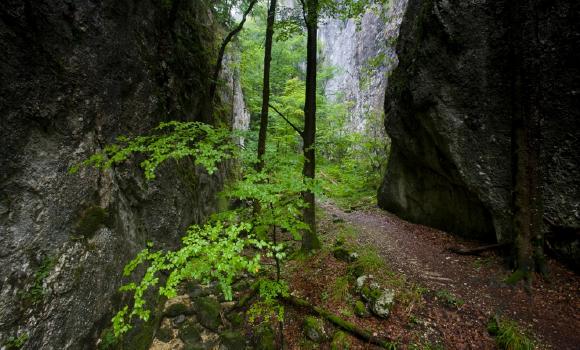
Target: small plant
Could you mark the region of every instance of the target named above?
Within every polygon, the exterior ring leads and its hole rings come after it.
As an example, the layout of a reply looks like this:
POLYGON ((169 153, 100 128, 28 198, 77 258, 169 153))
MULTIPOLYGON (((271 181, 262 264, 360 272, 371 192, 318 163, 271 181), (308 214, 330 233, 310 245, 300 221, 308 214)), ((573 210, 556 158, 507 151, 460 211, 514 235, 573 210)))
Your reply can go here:
POLYGON ((115 337, 114 331, 110 328, 106 328, 101 334, 101 336, 97 344, 97 349, 100 350, 110 350, 115 349, 115 348, 118 343, 118 339, 119 338, 115 337))
POLYGON ((488 266, 492 263, 492 259, 490 258, 480 258, 478 257, 473 263, 473 265, 475 269, 479 270, 484 267, 488 266))
POLYGON ((14 350, 21 349, 27 341, 29 337, 28 333, 23 333, 16 337, 12 336, 8 338, 6 342, 4 343, 2 348, 8 350, 14 350))
POLYGON ((331 294, 332 292, 332 300, 336 302, 345 299, 348 294, 350 286, 349 280, 348 276, 341 276, 336 279, 333 284, 331 294))
POLYGON ((487 329, 490 334, 495 337, 498 348, 505 350, 533 350, 535 347, 534 342, 520 330, 516 322, 509 320, 501 319, 497 316, 491 318, 487 326, 487 329))
POLYGON ((21 294, 21 299, 26 303, 35 306, 42 302, 44 296, 46 292, 44 288, 44 281, 48 276, 53 268, 55 264, 55 260, 49 257, 45 257, 42 261, 40 265, 36 271, 34 275, 34 280, 32 286, 21 294))
POLYGON ((358 265, 367 273, 377 273, 381 271, 386 269, 386 265, 383 259, 379 255, 374 247, 366 246, 368 247, 361 247, 361 252, 360 250, 358 261, 357 259, 356 265, 358 265))
POLYGON ((436 297, 440 299, 448 306, 452 307, 459 308, 465 304, 463 300, 458 298, 450 292, 446 290, 442 289, 444 290, 440 290, 436 293, 436 297))

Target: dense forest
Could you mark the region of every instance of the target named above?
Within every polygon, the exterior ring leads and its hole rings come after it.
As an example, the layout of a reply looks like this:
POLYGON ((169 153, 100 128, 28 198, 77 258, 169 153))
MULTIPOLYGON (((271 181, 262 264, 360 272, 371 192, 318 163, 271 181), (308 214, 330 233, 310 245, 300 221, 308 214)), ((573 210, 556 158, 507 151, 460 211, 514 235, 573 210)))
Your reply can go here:
POLYGON ((580 4, 570 0, 468 1, 424 0, 66 0, 8 1, 0 3, 0 330, 0 350, 35 349, 577 349, 580 343, 580 123, 580 64, 580 4))

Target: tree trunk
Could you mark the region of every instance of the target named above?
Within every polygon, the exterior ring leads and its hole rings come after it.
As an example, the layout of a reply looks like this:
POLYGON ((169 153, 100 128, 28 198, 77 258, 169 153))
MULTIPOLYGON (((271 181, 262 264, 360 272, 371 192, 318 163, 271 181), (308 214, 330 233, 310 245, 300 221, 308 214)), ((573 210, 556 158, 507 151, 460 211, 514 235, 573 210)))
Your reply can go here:
POLYGON ((541 143, 541 120, 538 102, 538 86, 536 76, 539 63, 535 60, 523 60, 522 57, 534 57, 534 52, 538 47, 535 24, 529 20, 526 21, 525 14, 533 11, 534 2, 526 1, 512 3, 511 14, 511 21, 512 25, 511 36, 512 50, 511 59, 512 69, 514 76, 512 91, 513 108, 512 113, 512 161, 513 183, 513 226, 514 234, 513 238, 517 270, 514 279, 524 279, 529 282, 532 272, 537 271, 544 272, 543 247, 543 205, 541 185, 542 181, 542 170, 539 162, 541 143))
MULTIPOLYGON (((316 122, 316 99, 317 77, 317 33, 318 11, 318 0, 307 0, 306 4, 307 48, 306 89, 305 106, 304 110, 305 120, 303 135, 303 141, 304 164, 303 173, 305 180, 314 180, 315 176, 315 144, 316 122)), ((303 218, 305 223, 309 226, 309 230, 304 233, 302 241, 302 251, 308 251, 319 249, 321 245, 316 232, 315 201, 315 194, 311 191, 305 191, 302 196, 308 207, 303 210, 303 218)))
POLYGON ((228 45, 238 33, 242 30, 248 16, 257 2, 257 0, 253 0, 249 3, 248 7, 244 13, 242 19, 238 24, 224 39, 221 43, 213 73, 209 91, 210 105, 209 115, 203 117, 203 121, 211 124, 213 121, 213 115, 215 99, 216 92, 220 74, 222 69, 224 56, 225 56, 225 51, 228 45))
POLYGON ((266 35, 265 41, 264 62, 263 78, 262 101, 260 124, 257 155, 258 159, 257 170, 259 172, 263 170, 264 164, 264 157, 266 148, 267 131, 269 120, 270 78, 270 73, 272 54, 273 37, 276 12, 277 0, 270 0, 270 6, 268 12, 266 35))

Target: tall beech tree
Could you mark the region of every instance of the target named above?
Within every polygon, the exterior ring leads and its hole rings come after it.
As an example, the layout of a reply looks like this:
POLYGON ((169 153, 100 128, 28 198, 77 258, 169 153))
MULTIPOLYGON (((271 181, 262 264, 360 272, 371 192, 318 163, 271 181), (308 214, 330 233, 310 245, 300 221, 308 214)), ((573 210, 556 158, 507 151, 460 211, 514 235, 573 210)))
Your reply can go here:
MULTIPOLYGON (((223 62, 225 55, 226 48, 233 39, 243 28, 248 16, 252 11, 258 0, 250 0, 245 11, 243 13, 242 18, 238 24, 226 35, 222 41, 214 68, 209 90, 210 110, 205 121, 209 122, 213 122, 213 115, 216 92, 220 74, 223 66, 223 62)), ((229 12, 234 5, 230 5, 229 12)))
MULTIPOLYGON (((315 178, 315 158, 316 152, 315 148, 316 126, 316 100, 317 78, 317 59, 318 43, 317 38, 319 11, 319 4, 318 0, 301 0, 303 8, 303 14, 307 32, 306 84, 304 112, 304 127, 302 135, 304 160, 303 175, 306 181, 313 181, 315 178)), ((309 230, 304 233, 302 241, 302 250, 308 251, 319 249, 321 244, 316 231, 315 196, 313 190, 308 190, 303 193, 303 199, 308 205, 303 212, 303 221, 309 226, 309 230)))
POLYGON ((266 143, 269 114, 270 96, 270 72, 271 68, 272 52, 274 29, 276 14, 277 0, 270 0, 270 5, 268 11, 265 43, 264 56, 263 82, 262 95, 262 101, 258 145, 257 153, 258 159, 257 170, 262 172, 264 165, 264 157, 266 149, 266 143))

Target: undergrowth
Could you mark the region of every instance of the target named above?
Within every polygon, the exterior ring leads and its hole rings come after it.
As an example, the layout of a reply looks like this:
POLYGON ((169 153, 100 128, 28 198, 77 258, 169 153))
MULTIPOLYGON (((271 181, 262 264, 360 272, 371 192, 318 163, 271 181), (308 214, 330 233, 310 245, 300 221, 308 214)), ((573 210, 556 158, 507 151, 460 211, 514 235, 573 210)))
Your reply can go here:
POLYGON ((503 319, 497 317, 492 317, 487 325, 487 329, 490 334, 495 337, 496 343, 501 350, 531 350, 535 349, 534 341, 527 336, 519 327, 515 321, 503 319))

